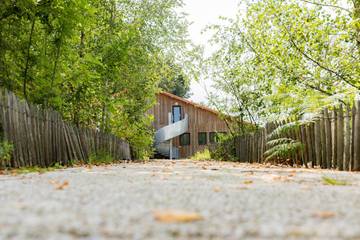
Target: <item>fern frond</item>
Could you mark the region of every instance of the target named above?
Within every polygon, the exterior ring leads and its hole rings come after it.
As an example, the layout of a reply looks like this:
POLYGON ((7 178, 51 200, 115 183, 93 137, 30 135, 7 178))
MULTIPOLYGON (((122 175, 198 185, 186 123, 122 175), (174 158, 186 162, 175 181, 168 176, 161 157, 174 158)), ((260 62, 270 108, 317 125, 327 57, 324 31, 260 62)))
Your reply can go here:
POLYGON ((299 121, 295 121, 293 122, 287 123, 278 127, 270 133, 267 137, 268 140, 272 140, 273 139, 278 138, 294 130, 298 130, 301 124, 301 122, 299 121))
POLYGON ((293 140, 292 142, 280 144, 273 147, 266 151, 264 154, 266 156, 265 161, 269 161, 275 159, 281 158, 282 159, 291 157, 291 156, 299 151, 302 151, 304 147, 304 146, 301 142, 293 140))
POLYGON ((271 148, 278 145, 286 143, 290 143, 294 141, 293 139, 289 138, 279 138, 277 139, 271 140, 266 143, 266 146, 270 148, 271 148))
POLYGON ((299 130, 301 125, 304 125, 315 122, 312 120, 299 120, 293 122, 287 123, 278 127, 270 133, 267 137, 268 141, 269 140, 280 138, 294 130, 296 131, 299 130))

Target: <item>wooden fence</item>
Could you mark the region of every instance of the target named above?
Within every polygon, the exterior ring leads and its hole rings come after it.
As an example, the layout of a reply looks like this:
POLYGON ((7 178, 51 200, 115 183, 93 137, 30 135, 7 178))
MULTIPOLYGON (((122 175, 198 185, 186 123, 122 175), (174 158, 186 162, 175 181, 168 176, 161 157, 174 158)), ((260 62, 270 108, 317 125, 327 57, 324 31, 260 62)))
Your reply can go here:
MULTIPOLYGON (((304 147, 303 151, 299 152, 294 155, 292 160, 296 163, 309 167, 320 167, 326 169, 335 169, 351 171, 360 171, 360 101, 356 100, 352 108, 341 105, 330 110, 326 108, 315 118, 307 123, 300 126, 299 130, 288 133, 286 137, 302 142, 304 147)), ((261 163, 265 162, 264 153, 267 149, 266 145, 268 136, 274 129, 290 121, 267 123, 265 127, 260 129, 254 133, 239 137, 235 140, 236 156, 240 162, 261 163)))
POLYGON ((96 154, 105 153, 111 155, 115 160, 130 159, 130 149, 128 143, 110 134, 106 134, 93 129, 79 128, 71 124, 64 122, 58 112, 50 110, 43 110, 38 106, 30 104, 17 98, 13 93, 6 90, 0 89, 0 122, 2 129, 2 138, 13 145, 13 150, 11 159, 9 163, 0 160, 0 167, 9 166, 14 167, 37 166, 46 167, 57 163, 65 165, 69 165, 73 161, 81 161, 88 162, 90 154, 96 154))

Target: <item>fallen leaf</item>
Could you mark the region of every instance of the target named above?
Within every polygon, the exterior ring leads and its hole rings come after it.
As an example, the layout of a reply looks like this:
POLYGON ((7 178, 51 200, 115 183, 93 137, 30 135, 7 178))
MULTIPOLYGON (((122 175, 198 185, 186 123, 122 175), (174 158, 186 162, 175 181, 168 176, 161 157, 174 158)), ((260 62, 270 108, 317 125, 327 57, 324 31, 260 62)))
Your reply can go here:
POLYGON ((215 192, 220 192, 221 190, 221 188, 219 187, 214 187, 213 190, 215 192))
POLYGON ((199 221, 203 220, 203 218, 200 214, 191 212, 187 212, 172 210, 167 210, 165 211, 160 211, 154 212, 154 219, 159 222, 164 223, 187 223, 192 222, 199 221))
POLYGON ((242 183, 247 184, 252 184, 254 182, 251 180, 246 180, 242 183))
POLYGON ((62 190, 69 186, 69 183, 66 179, 63 183, 57 184, 56 189, 58 190, 62 190))
POLYGON ((324 176, 322 178, 323 183, 326 185, 342 186, 350 185, 349 183, 345 181, 339 180, 332 178, 324 176))
POLYGON ((329 211, 320 211, 322 212, 317 212, 313 214, 313 217, 324 219, 327 219, 335 217, 337 215, 333 212, 329 211))
POLYGON ((266 175, 262 176, 262 177, 264 180, 269 182, 278 181, 286 182, 289 181, 288 176, 284 176, 273 174, 270 174, 266 175))

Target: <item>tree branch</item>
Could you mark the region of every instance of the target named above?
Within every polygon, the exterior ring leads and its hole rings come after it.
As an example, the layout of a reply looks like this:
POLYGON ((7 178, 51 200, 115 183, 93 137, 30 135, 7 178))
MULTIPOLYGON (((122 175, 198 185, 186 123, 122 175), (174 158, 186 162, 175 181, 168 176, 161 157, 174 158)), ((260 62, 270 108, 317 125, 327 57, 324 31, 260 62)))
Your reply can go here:
POLYGON ((291 34, 288 29, 284 26, 285 31, 288 33, 290 42, 297 51, 307 59, 312 62, 319 67, 327 71, 338 78, 342 80, 346 83, 357 89, 360 89, 360 87, 356 85, 347 79, 339 73, 323 65, 319 62, 313 58, 305 52, 300 49, 300 48, 295 42, 291 34))
POLYGON ((343 11, 345 11, 351 14, 353 13, 348 9, 340 6, 328 4, 319 3, 311 1, 305 0, 301 0, 301 1, 311 4, 321 6, 334 8, 339 9, 343 11))

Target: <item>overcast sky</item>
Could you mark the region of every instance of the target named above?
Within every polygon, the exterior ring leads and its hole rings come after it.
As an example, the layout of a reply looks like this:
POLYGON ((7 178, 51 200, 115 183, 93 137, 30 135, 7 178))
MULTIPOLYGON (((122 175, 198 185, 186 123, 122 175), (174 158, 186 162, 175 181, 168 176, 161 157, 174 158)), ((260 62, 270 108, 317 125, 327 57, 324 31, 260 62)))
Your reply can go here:
MULTIPOLYGON (((192 24, 189 29, 189 33, 191 38, 195 44, 199 44, 204 45, 206 55, 210 54, 214 48, 208 44, 208 36, 201 35, 201 31, 209 24, 219 23, 218 16, 223 16, 230 17, 235 16, 237 7, 239 0, 184 0, 185 6, 183 11, 189 14, 188 19, 192 24)), ((203 89, 205 84, 210 87, 211 83, 211 79, 203 79, 200 83, 192 82, 191 86, 191 90, 193 94, 191 100, 198 102, 206 102, 206 94, 203 89)))

